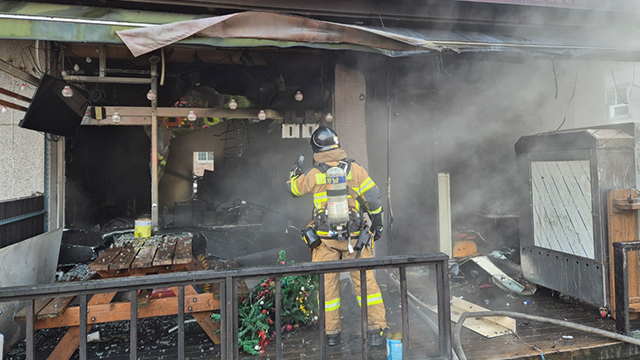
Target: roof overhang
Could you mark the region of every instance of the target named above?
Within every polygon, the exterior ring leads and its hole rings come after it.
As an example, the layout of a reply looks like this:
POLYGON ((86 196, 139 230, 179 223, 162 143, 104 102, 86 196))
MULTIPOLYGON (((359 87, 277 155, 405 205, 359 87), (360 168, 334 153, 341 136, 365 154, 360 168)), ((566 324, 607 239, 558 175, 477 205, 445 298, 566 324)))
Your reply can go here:
POLYGON ((317 20, 305 17, 269 12, 245 12, 213 17, 168 13, 22 2, 7 1, 0 3, 0 15, 3 25, 0 29, 0 38, 108 44, 126 44, 136 56, 171 44, 204 45, 219 47, 305 47, 332 50, 352 50, 379 53, 392 57, 448 51, 457 52, 507 52, 530 56, 541 56, 612 60, 640 58, 640 38, 632 35, 636 26, 631 24, 624 34, 618 28, 580 29, 557 29, 523 28, 507 34, 485 32, 408 29, 408 28, 369 27, 317 20))

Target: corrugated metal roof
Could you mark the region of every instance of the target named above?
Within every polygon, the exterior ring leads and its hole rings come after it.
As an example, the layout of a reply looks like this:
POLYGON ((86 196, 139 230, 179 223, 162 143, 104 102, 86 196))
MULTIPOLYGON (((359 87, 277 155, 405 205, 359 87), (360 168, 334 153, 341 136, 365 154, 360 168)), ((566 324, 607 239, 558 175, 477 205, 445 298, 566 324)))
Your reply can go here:
MULTIPOLYGON (((175 43, 221 47, 306 47, 333 50, 350 50, 380 53, 392 57, 404 56, 440 51, 469 52, 510 52, 532 56, 593 57, 602 59, 615 58, 620 55, 640 55, 640 38, 632 36, 635 28, 630 25, 627 36, 616 29, 599 29, 597 38, 583 30, 522 28, 518 35, 493 32, 482 32, 357 26, 276 13, 250 12, 207 18, 203 16, 90 7, 6 1, 0 3, 0 38, 92 43, 124 43, 117 34, 135 34, 127 39, 130 43, 143 42, 140 47, 152 50, 175 43), (231 23, 234 28, 233 32, 222 33, 231 23)), ((134 54, 144 50, 133 50, 134 54)))

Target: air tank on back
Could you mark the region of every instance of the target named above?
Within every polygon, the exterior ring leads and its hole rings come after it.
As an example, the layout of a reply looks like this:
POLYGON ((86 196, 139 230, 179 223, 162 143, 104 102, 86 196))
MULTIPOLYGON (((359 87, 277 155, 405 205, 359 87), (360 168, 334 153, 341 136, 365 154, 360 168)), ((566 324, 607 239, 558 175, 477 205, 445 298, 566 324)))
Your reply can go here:
POLYGON ((349 219, 348 193, 345 170, 339 167, 330 167, 326 173, 327 197, 327 213, 330 223, 335 226, 345 225, 349 219))

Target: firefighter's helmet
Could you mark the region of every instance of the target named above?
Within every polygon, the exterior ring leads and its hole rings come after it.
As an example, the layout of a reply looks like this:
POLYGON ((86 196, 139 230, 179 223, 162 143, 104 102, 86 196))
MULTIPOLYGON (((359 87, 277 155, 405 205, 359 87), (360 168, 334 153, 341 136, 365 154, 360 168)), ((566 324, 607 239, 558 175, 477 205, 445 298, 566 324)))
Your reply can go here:
POLYGON ((328 127, 324 126, 319 126, 313 133, 311 137, 310 143, 314 152, 314 153, 326 151, 338 148, 340 147, 338 136, 334 130, 328 127))

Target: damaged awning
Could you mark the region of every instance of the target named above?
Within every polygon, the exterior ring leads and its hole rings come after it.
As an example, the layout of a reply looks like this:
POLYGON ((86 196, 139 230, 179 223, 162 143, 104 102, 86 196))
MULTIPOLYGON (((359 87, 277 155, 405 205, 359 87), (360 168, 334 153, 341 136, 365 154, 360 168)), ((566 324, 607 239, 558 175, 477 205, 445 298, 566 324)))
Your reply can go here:
POLYGON ((215 17, 169 13, 10 1, 0 2, 0 19, 4 25, 0 29, 0 38, 111 44, 126 44, 134 55, 140 55, 172 44, 203 45, 218 47, 304 47, 331 50, 350 50, 379 53, 392 57, 447 51, 459 53, 470 52, 484 52, 511 53, 519 55, 612 60, 640 55, 640 39, 630 34, 622 34, 619 29, 596 28, 590 29, 551 29, 523 27, 508 33, 398 28, 362 26, 323 21, 310 18, 279 13, 250 11, 215 17))

